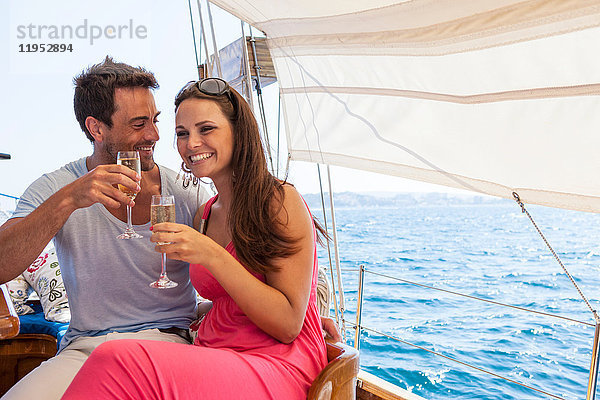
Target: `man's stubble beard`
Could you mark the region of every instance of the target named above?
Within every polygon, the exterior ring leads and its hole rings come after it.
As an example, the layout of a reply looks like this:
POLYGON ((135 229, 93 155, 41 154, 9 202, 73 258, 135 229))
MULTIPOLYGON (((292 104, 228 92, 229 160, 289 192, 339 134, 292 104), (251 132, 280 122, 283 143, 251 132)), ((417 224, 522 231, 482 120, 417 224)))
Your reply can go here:
MULTIPOLYGON (((104 159, 107 164, 117 164, 117 153, 120 151, 135 151, 131 150, 119 149, 115 143, 107 143, 104 150, 105 155, 104 159)), ((140 156, 140 160, 141 170, 145 172, 152 170, 156 164, 154 160, 153 161, 153 156, 148 159, 140 156)))

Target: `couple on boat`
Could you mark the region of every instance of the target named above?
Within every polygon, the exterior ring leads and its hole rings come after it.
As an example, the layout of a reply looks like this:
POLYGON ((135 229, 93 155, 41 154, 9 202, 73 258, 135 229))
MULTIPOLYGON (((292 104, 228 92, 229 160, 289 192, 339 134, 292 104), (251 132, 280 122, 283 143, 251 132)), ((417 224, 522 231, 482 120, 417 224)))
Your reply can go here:
MULTIPOLYGON (((175 98, 177 148, 183 160, 182 168, 197 177, 210 177, 219 194, 211 199, 202 185, 185 187, 173 171, 154 163, 153 152, 158 136, 156 108, 152 91, 159 85, 151 72, 107 59, 89 68, 75 79, 74 107, 77 120, 93 146, 93 153, 39 178, 23 193, 13 217, 0 228, 0 282, 8 281, 24 271, 53 237, 71 307, 72 320, 57 355, 27 375, 5 395, 4 399, 97 399, 305 399, 310 385, 328 360, 316 301, 317 269, 316 245, 318 227, 295 187, 272 176, 268 171, 256 121, 247 102, 223 80, 212 78, 189 82, 175 98), (177 223, 162 223, 150 226, 150 198, 159 194, 175 196, 177 223), (195 290, 213 303, 200 325, 193 345, 189 344, 188 326, 196 316, 195 290), (179 285, 173 289, 157 290, 148 285, 160 272, 160 252, 169 256, 168 273, 179 285), (142 175, 116 163, 117 151, 139 151, 142 175), (125 227, 127 203, 133 207, 133 222, 144 239, 116 240, 125 227), (135 203, 115 187, 119 184, 137 192, 135 203)), ((329 334, 340 336, 327 318, 322 322, 329 334)))

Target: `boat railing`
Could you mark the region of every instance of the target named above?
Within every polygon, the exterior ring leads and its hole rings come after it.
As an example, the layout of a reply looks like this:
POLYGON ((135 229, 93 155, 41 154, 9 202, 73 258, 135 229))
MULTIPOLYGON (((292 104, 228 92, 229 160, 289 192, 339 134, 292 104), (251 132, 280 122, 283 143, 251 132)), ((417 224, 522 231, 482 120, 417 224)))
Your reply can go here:
POLYGON ((360 341, 362 332, 369 332, 421 350, 461 365, 534 391, 556 399, 565 399, 560 396, 505 376, 489 370, 427 348, 422 346, 362 324, 362 309, 364 300, 363 293, 365 285, 365 275, 368 274, 429 290, 441 292, 454 296, 462 297, 470 300, 482 302, 529 313, 540 315, 544 317, 565 320, 571 323, 595 327, 595 333, 592 351, 592 357, 589 375, 587 398, 589 400, 595 398, 598 361, 599 331, 599 325, 571 318, 527 308, 504 303, 475 296, 408 280, 367 269, 362 265, 358 268, 341 268, 341 272, 359 272, 358 280, 356 314, 355 323, 344 318, 342 325, 355 330, 354 347, 360 350, 360 341))

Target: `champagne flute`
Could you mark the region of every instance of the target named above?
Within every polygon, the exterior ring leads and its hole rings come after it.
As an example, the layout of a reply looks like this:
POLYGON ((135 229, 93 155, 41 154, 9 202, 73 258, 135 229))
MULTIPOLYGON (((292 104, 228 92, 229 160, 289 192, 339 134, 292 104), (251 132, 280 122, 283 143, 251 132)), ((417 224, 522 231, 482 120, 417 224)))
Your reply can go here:
MULTIPOLYGON (((170 195, 153 195, 151 203, 151 222, 152 226, 159 223, 166 222, 176 222, 176 214, 174 200, 174 196, 170 195)), ((157 281, 150 283, 150 287, 161 289, 177 287, 178 283, 170 280, 167 275, 166 270, 166 253, 161 253, 162 258, 161 262, 162 268, 161 274, 157 281)), ((158 245, 170 244, 170 242, 158 242, 158 245)))
MULTIPOLYGON (((141 175, 141 166, 139 153, 136 151, 120 151, 117 155, 117 165, 123 165, 135 171, 141 175)), ((124 232, 116 237, 119 239, 135 239, 144 237, 134 231, 131 220, 131 207, 127 203, 127 227, 124 232)), ((119 190, 127 195, 133 201, 138 193, 118 183, 119 190)))

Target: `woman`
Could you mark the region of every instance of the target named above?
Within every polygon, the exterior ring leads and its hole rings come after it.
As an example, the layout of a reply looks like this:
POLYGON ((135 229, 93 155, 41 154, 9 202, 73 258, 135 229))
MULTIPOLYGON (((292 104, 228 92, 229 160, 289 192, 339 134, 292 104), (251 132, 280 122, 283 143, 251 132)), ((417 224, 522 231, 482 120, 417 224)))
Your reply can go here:
POLYGON ((153 228, 152 242, 171 242, 155 248, 171 258, 190 262, 190 279, 201 295, 213 301, 213 306, 201 323, 194 346, 158 342, 121 340, 105 343, 92 353, 63 398, 79 398, 208 399, 305 399, 311 383, 328 361, 316 304, 317 261, 315 224, 303 200, 294 187, 278 180, 268 172, 256 121, 248 105, 240 95, 220 79, 210 78, 196 82, 189 82, 175 99, 177 147, 184 163, 196 177, 210 177, 220 193, 199 209, 195 221, 196 229, 173 223, 156 224, 153 228))

